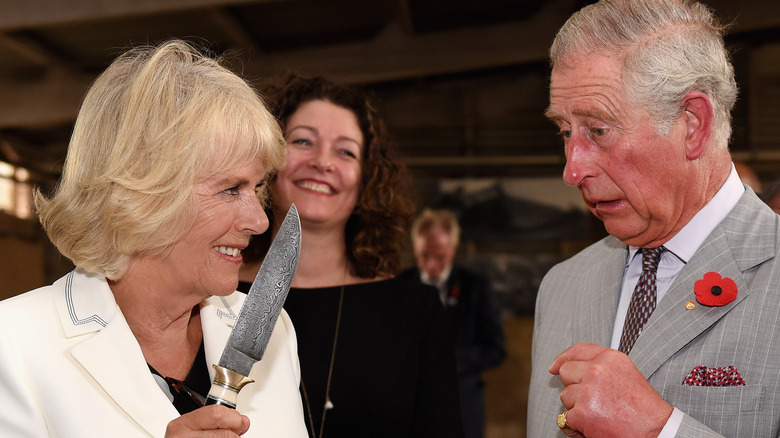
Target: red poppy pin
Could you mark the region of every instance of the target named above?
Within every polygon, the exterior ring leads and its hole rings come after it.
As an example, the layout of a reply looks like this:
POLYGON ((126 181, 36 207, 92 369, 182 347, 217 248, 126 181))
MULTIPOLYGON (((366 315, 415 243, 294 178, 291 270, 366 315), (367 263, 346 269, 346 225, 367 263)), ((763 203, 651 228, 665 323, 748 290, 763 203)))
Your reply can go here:
POLYGON ((702 278, 694 283, 694 288, 696 300, 703 305, 708 306, 723 306, 735 300, 738 292, 736 284, 731 278, 727 277, 724 278, 719 274, 715 272, 707 272, 702 278))
POLYGON ((448 293, 447 301, 446 305, 449 306, 456 306, 458 302, 458 299, 460 294, 460 290, 458 285, 452 285, 449 290, 448 293))

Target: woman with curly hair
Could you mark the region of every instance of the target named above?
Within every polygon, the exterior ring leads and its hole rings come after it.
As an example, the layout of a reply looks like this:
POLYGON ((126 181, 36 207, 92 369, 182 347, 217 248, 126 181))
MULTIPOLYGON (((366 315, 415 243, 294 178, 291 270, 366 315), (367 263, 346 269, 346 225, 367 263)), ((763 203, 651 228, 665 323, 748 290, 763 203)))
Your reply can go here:
MULTIPOLYGON (((281 85, 266 91, 272 111, 281 123, 287 144, 287 163, 271 184, 272 216, 281 217, 293 202, 299 210, 302 227, 302 250, 298 268, 285 308, 296 326, 302 377, 301 392, 309 432, 312 437, 462 437, 453 344, 448 334, 446 316, 435 289, 396 277, 401 268, 400 255, 414 208, 408 196, 409 176, 374 106, 361 91, 325 80, 292 75, 281 85)), ((246 263, 243 280, 250 282, 258 268, 246 263)), ((262 254, 266 246, 259 239, 255 244, 262 254)))

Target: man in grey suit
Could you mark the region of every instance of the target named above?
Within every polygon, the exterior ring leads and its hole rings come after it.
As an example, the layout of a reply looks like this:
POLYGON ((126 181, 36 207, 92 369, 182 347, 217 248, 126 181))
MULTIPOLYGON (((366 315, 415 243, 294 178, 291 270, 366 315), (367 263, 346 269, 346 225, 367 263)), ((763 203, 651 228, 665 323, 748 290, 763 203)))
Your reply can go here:
POLYGON ((737 93, 733 70, 723 43, 722 29, 706 6, 685 0, 603 0, 574 14, 558 33, 550 51, 552 68, 548 117, 559 126, 567 157, 564 182, 579 189, 590 211, 603 221, 610 235, 552 269, 543 280, 537 300, 528 417, 528 437, 575 436, 598 437, 778 437, 780 427, 780 219, 737 176, 727 147, 731 131, 730 115, 737 93))

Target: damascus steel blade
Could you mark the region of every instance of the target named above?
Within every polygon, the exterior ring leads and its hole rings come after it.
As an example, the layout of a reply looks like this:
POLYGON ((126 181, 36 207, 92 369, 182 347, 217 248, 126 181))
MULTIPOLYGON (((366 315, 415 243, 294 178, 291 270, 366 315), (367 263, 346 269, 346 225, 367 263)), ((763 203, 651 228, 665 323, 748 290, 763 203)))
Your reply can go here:
POLYGON ((227 343, 220 360, 219 365, 247 377, 253 365, 262 358, 288 293, 297 268, 301 245, 301 226, 297 208, 292 204, 276 236, 273 241, 249 291, 227 343))

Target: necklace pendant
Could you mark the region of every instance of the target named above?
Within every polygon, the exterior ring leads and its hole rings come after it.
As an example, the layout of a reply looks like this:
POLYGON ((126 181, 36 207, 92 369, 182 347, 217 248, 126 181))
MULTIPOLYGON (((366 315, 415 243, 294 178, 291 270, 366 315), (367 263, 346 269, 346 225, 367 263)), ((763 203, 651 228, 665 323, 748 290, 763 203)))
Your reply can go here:
POLYGON ((330 399, 327 399, 324 407, 326 411, 327 410, 330 410, 334 408, 334 406, 330 399))

